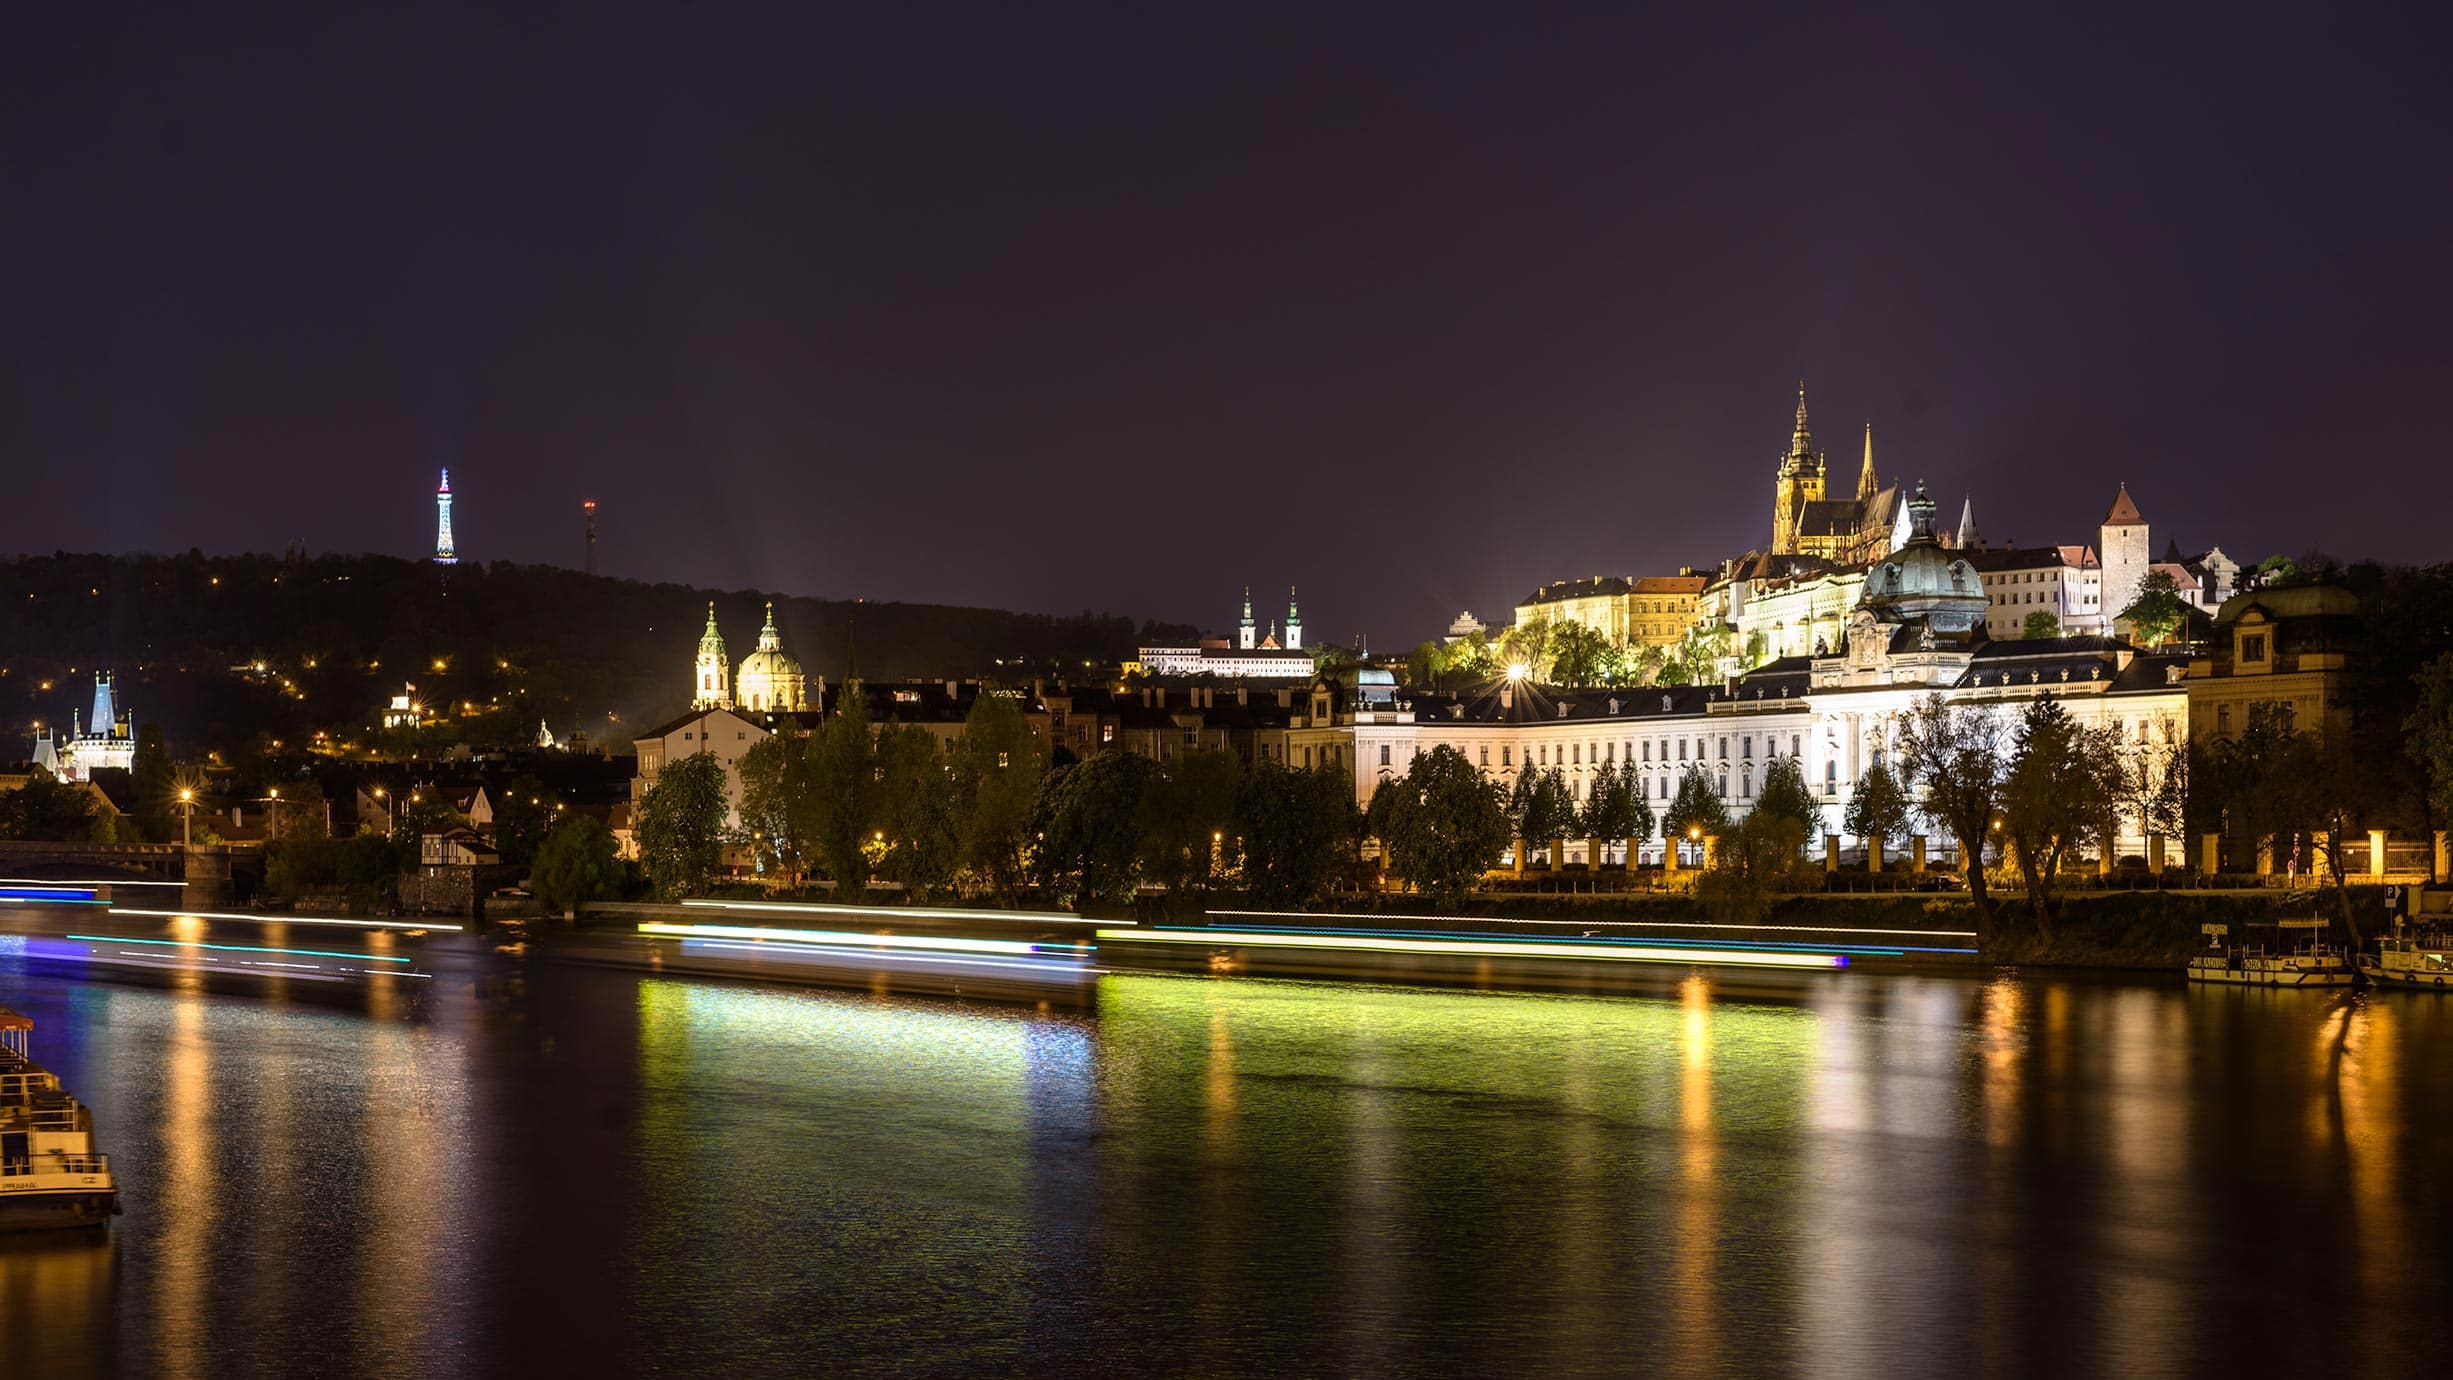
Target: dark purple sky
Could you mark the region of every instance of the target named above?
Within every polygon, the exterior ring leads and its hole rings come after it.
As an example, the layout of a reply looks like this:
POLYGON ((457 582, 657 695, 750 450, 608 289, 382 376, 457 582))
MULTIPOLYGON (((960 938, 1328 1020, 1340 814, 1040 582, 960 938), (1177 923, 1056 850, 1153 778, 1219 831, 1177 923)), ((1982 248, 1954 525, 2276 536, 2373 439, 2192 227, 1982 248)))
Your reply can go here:
POLYGON ((1298 583, 1313 631, 1394 648, 1434 633, 1463 605, 1490 617, 1544 579, 1705 563, 1766 538, 1769 477, 1801 375, 1836 469, 1852 477, 1866 419, 1884 470, 1928 477, 1951 511, 1970 489, 1989 537, 2089 541, 2118 480, 2183 545, 2443 559, 2452 228, 2444 20, 1955 6, 1925 17, 1709 8, 1686 21, 1517 6, 677 6, 610 2, 524 19, 478 9, 335 18, 322 3, 235 19, 225 6, 41 5, 14 13, 0 66, 0 237, 12 271, 0 314, 0 549, 417 550, 430 545, 433 470, 453 466, 465 556, 577 563, 580 498, 602 502, 600 569, 648 578, 1068 611, 1085 605, 1225 626, 1244 582, 1273 604, 1298 583))

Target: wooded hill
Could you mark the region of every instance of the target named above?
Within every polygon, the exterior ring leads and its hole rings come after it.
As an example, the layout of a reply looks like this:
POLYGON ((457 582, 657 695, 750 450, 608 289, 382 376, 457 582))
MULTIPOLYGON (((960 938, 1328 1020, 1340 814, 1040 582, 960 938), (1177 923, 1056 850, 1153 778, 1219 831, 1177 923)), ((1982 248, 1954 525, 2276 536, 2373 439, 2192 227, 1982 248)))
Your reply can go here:
MULTIPOLYGON (((441 736, 480 742, 532 741, 541 718, 561 737, 578 728, 624 752, 630 733, 687 707, 694 654, 711 599, 733 663, 754 647, 767 593, 654 584, 502 562, 449 567, 383 556, 209 557, 194 551, 174 557, 58 554, 0 561, 0 732, 23 739, 37 720, 61 726, 90 704, 94 670, 110 669, 140 722, 160 722, 181 749, 366 730, 407 681, 424 704, 451 709, 441 736)), ((772 596, 785 647, 811 677, 839 681, 852 663, 869 680, 981 676, 1007 680, 1090 671, 1131 656, 1141 635, 1187 639, 1193 630, 1088 612, 1064 618, 980 608, 772 596)), ((27 742, 0 742, 0 761, 25 757, 27 742)))

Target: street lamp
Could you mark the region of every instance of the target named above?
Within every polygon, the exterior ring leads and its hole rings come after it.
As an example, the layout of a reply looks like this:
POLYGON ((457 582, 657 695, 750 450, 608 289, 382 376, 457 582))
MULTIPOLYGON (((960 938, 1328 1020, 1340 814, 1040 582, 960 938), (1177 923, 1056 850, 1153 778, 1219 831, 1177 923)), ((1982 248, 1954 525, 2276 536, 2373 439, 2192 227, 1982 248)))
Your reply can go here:
POLYGON ((183 848, 192 848, 192 820, 194 804, 194 793, 192 789, 183 787, 179 791, 179 797, 183 818, 183 848))

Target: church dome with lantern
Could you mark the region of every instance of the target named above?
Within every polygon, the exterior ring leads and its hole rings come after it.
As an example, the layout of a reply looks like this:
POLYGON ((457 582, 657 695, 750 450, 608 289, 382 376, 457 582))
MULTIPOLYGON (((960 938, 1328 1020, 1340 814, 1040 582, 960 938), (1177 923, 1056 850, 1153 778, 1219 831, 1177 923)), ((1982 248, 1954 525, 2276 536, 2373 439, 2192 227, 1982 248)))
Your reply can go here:
POLYGON ((743 659, 734 677, 734 697, 741 708, 754 711, 803 712, 807 710, 806 682, 801 665, 783 652, 770 600, 755 650, 743 659))
POLYGON ((1921 481, 1908 504, 1909 534, 1906 543, 1869 567, 1862 601, 1884 624, 1914 624, 1940 638, 1963 638, 1984 626, 1989 604, 1981 576, 1962 555, 1944 547, 1933 529, 1934 506, 1921 481))

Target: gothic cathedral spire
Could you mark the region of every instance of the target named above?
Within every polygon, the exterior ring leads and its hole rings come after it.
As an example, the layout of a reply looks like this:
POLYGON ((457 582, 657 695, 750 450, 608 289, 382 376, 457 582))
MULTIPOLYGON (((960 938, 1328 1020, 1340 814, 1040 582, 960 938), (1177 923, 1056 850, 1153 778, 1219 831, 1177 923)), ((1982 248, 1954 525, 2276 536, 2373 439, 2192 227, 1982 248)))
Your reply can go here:
POLYGON ((1866 423, 1863 462, 1857 488, 1857 499, 1861 502, 1870 501, 1877 491, 1878 485, 1874 465, 1870 421, 1866 423))
POLYGON ((1798 550, 1798 523, 1803 504, 1824 499, 1824 466, 1822 457, 1813 450, 1803 385, 1801 380, 1790 451, 1779 461, 1775 486, 1775 507, 1771 554, 1796 554, 1798 550))

